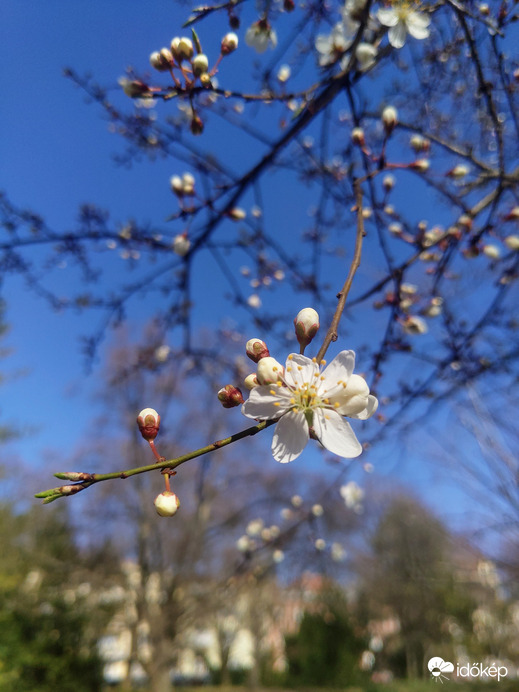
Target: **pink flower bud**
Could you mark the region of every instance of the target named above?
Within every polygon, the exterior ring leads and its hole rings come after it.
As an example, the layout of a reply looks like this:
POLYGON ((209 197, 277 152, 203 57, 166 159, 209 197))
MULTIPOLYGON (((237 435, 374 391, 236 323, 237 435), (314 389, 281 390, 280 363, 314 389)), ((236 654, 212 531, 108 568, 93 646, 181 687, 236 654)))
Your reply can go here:
POLYGON ((232 408, 240 405, 244 403, 244 399, 241 390, 233 385, 229 384, 219 390, 218 394, 218 398, 224 408, 232 408))
POLYGON ((273 384, 279 381, 284 376, 284 368, 277 360, 272 357, 264 357, 258 362, 257 373, 257 379, 261 385, 269 384, 273 384))
POLYGON ((180 506, 180 502, 177 496, 172 491, 165 491, 156 496, 154 503, 157 513, 162 517, 169 517, 175 515, 180 506))
POLYGON ((305 308, 299 312, 294 321, 296 337, 300 345, 304 348, 310 343, 316 334, 319 328, 319 314, 312 308, 305 308))
POLYGON ((258 363, 262 358, 269 357, 270 355, 268 348, 265 342, 257 338, 254 338, 249 340, 246 344, 246 353, 248 357, 256 363, 258 363))
POLYGON ((154 440, 159 432, 160 422, 160 416, 153 408, 144 408, 139 414, 137 418, 137 423, 142 436, 145 440, 150 441, 154 440))

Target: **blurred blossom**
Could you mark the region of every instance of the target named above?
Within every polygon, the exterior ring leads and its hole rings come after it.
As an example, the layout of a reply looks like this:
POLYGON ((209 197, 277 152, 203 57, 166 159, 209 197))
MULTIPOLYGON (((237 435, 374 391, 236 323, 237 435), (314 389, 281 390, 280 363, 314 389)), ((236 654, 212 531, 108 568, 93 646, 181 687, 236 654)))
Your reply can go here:
POLYGON ((265 18, 252 24, 248 29, 245 35, 245 41, 248 46, 253 48, 256 52, 261 53, 265 52, 269 46, 273 50, 277 45, 277 34, 271 27, 269 23, 265 18))
POLYGON ((314 543, 316 549, 320 551, 324 550, 326 546, 326 543, 324 539, 320 538, 318 539, 316 539, 315 544, 314 543))
POLYGON ((361 504, 363 500, 365 495, 364 491, 360 488, 356 482, 351 481, 344 485, 340 489, 340 493, 344 500, 347 508, 353 509, 361 504))
POLYGON ((412 4, 405 0, 397 0, 391 7, 379 9, 376 16, 382 25, 389 27, 388 38, 391 45, 395 48, 399 49, 405 44, 407 32, 415 39, 426 39, 429 35, 430 18, 424 14, 416 11, 412 9, 412 4))
POLYGON ((331 556, 334 561, 339 562, 343 561, 346 557, 347 554, 346 551, 340 543, 334 542, 331 547, 331 556))
POLYGON ((264 526, 264 523, 262 519, 258 518, 253 520, 249 522, 246 529, 246 533, 250 536, 255 536, 259 535, 262 530, 264 526))
POLYGON ((256 294, 252 294, 247 300, 248 305, 252 308, 258 308, 262 305, 260 297, 256 294))
POLYGON ((301 496, 299 495, 295 495, 291 498, 291 502, 294 507, 298 508, 302 506, 303 502, 303 500, 301 496))
POLYGON ((169 346, 165 344, 160 346, 155 350, 154 356, 155 354, 155 359, 159 362, 165 362, 167 359, 171 350, 169 346))
POLYGON ((318 504, 314 504, 312 507, 312 514, 317 517, 322 516, 322 515, 324 511, 322 505, 318 504))
POLYGON ((286 82, 290 77, 291 75, 291 69, 289 65, 284 64, 280 66, 280 67, 277 74, 277 79, 282 83, 286 82))
POLYGON ((283 551, 279 549, 276 549, 273 553, 273 561, 276 563, 281 563, 284 559, 285 556, 283 551))

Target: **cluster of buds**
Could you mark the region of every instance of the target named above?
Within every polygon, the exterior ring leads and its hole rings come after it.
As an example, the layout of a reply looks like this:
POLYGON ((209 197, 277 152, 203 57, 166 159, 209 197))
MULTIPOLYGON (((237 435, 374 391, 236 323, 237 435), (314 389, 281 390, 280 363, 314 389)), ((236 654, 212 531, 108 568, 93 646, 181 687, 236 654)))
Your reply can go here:
POLYGON ((170 178, 170 186, 172 191, 178 198, 182 198, 186 196, 193 196, 195 193, 195 178, 191 173, 186 172, 182 176, 174 175, 170 178))
MULTIPOLYGON (((266 343, 258 338, 253 338, 247 341, 245 349, 247 356, 257 365, 256 372, 249 374, 244 380, 244 385, 249 391, 260 385, 276 383, 284 372, 284 368, 275 358, 271 357, 266 343)), ((300 345, 301 353, 312 340, 319 329, 319 314, 312 308, 304 308, 299 312, 294 321, 296 337, 300 345)), ((233 385, 228 385, 219 390, 218 397, 224 408, 231 408, 241 405, 244 401, 241 390, 233 385)))

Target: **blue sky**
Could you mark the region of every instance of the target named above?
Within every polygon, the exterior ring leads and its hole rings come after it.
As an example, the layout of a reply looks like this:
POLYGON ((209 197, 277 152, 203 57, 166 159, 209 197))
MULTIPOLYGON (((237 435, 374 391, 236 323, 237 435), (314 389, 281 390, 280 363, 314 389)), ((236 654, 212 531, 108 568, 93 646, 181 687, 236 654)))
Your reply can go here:
MULTIPOLYGON (((95 107, 86 103, 83 94, 62 76, 63 68, 69 65, 80 74, 89 72, 104 85, 112 85, 114 99, 122 99, 116 82, 128 64, 147 71, 149 54, 169 42, 187 16, 187 8, 164 0, 148 3, 113 0, 101 3, 78 0, 71 3, 4 0, 0 30, 1 88, 4 96, 0 115, 1 147, 0 188, 7 191, 14 205, 30 208, 43 216, 50 226, 62 231, 73 226, 79 205, 88 201, 110 210, 114 219, 124 220, 133 217, 159 225, 177 208, 168 186, 169 175, 184 171, 183 163, 174 168, 171 161, 145 162, 129 170, 115 166, 110 156, 121 149, 121 145, 95 107)), ((7 377, 2 386, 1 420, 14 422, 28 433, 2 451, 6 459, 18 458, 34 467, 47 469, 41 476, 41 488, 52 486, 50 471, 67 469, 67 456, 87 434, 95 409, 92 398, 99 384, 100 364, 86 377, 78 338, 94 330, 100 317, 95 314, 54 313, 41 299, 28 292, 20 277, 8 277, 3 288, 10 332, 4 342, 13 352, 2 365, 7 377)), ((419 434, 411 437, 409 446, 394 438, 365 459, 374 462, 378 477, 415 487, 446 519, 471 506, 464 493, 430 463, 424 464, 419 434)), ((279 188, 272 214, 285 213, 288 229, 304 223, 306 208, 303 204, 281 212, 284 194, 282 182, 273 180, 279 188)), ((229 306, 217 299, 209 305, 199 302, 197 316, 200 326, 215 316, 223 318, 229 306)), ((215 49, 227 27, 217 19, 211 35, 204 33, 205 44, 215 49)), ((220 71, 239 84, 242 75, 230 55, 228 73, 225 64, 220 71)), ((53 280, 66 294, 72 275, 67 267, 53 280)), ((245 149, 235 141, 233 163, 239 171, 245 149)), ((313 469, 321 456, 307 451, 302 466, 313 469)), ((137 302, 132 315, 135 324, 144 317, 144 304, 137 302)), ((237 414, 230 418, 230 432, 246 427, 237 414)), ((110 270, 115 280, 124 272, 123 262, 115 262, 110 270)), ((211 124, 208 138, 226 132, 223 125, 211 124)), ((365 269, 370 278, 377 276, 375 262, 366 262, 365 269)), ((357 325, 362 332, 374 328, 374 323, 357 325)), ((200 271, 215 272, 214 266, 201 264, 200 271)), ((360 463, 355 479, 365 482, 360 463)), ((294 313, 302 306, 292 295, 294 313)), ((195 144, 206 146, 200 139, 195 144)))

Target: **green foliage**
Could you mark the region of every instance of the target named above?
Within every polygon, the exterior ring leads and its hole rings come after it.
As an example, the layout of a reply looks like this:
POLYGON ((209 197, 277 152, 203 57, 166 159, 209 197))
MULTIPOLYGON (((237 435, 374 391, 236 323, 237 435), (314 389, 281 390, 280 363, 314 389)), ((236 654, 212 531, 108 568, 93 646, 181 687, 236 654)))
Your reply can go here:
POLYGON ((43 514, 40 508, 24 515, 15 514, 8 505, 0 507, 0 689, 15 692, 99 692, 102 685, 102 668, 95 644, 99 629, 100 610, 88 589, 81 591, 79 586, 85 578, 84 565, 74 542, 65 511, 60 509, 43 514))
POLYGON ((295 687, 317 686, 322 687, 342 687, 358 682, 362 677, 358 667, 359 659, 365 643, 356 635, 342 598, 336 593, 336 604, 333 598, 321 601, 314 612, 304 612, 298 633, 292 636, 286 637, 286 651, 288 663, 287 685, 295 687))

